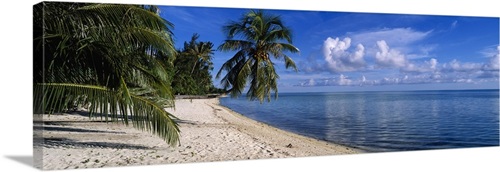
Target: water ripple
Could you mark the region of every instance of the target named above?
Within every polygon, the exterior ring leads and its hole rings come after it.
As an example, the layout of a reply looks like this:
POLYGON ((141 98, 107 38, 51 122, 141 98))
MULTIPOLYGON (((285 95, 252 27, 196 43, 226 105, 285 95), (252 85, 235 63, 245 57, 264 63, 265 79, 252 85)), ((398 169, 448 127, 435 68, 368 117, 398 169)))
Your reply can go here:
POLYGON ((373 92, 351 93, 290 93, 280 94, 279 100, 268 103, 250 102, 243 98, 239 99, 221 98, 221 104, 230 108, 253 119, 296 133, 341 144, 347 145, 371 151, 394 151, 478 147, 499 145, 499 90, 480 90, 468 91, 425 91, 403 92, 373 92))

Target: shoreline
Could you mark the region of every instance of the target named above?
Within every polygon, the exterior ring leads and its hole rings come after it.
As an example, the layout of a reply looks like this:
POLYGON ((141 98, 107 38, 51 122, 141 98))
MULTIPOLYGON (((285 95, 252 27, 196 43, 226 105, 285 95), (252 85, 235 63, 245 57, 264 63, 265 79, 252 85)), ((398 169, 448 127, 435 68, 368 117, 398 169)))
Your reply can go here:
POLYGON ((217 106, 224 109, 236 117, 246 121, 250 123, 254 123, 253 125, 261 126, 267 130, 273 130, 282 134, 286 136, 299 138, 300 139, 309 140, 312 142, 318 142, 325 145, 330 146, 334 148, 340 148, 355 151, 353 152, 348 152, 351 153, 369 153, 369 151, 344 145, 315 138, 303 135, 289 131, 281 129, 265 123, 252 119, 231 109, 231 108, 221 105, 219 101, 216 105, 217 106))
POLYGON ((90 168, 147 165, 151 165, 206 162, 299 157, 320 156, 363 153, 362 150, 347 147, 285 131, 251 119, 233 111, 219 104, 219 98, 210 99, 175 99, 175 109, 165 109, 180 119, 179 123, 180 131, 180 146, 172 147, 156 136, 119 123, 107 123, 100 121, 90 121, 88 117, 83 114, 45 115, 36 115, 36 119, 40 116, 44 119, 42 123, 34 123, 34 137, 43 137, 43 142, 34 143, 34 150, 42 150, 34 155, 42 155, 43 160, 42 169, 47 170, 90 168))

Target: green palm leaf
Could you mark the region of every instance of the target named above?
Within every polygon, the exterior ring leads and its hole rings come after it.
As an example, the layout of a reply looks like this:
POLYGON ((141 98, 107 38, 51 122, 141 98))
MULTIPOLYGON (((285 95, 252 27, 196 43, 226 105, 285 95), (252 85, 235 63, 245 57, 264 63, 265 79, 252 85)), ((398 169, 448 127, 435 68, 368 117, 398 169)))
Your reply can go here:
POLYGON ((138 129, 151 132, 164 139, 171 145, 179 144, 178 135, 179 130, 177 122, 173 121, 177 118, 163 109, 173 106, 170 104, 164 104, 164 102, 136 94, 134 92, 124 88, 124 90, 110 90, 101 86, 63 83, 47 83, 34 85, 34 93, 33 106, 35 114, 61 112, 71 107, 68 106, 79 104, 90 104, 89 109, 90 118, 102 117, 107 121, 120 121, 128 126, 130 118, 133 126, 138 129))
POLYGON ((174 116, 163 109, 174 106, 172 89, 170 85, 172 80, 168 68, 176 53, 173 44, 171 29, 174 25, 158 15, 157 7, 151 6, 127 5, 119 4, 96 4, 44 2, 42 6, 34 6, 34 67, 34 103, 34 113, 49 113, 64 112, 73 106, 89 103, 89 111, 92 117, 99 116, 111 121, 122 121, 125 125, 131 123, 136 128, 154 133, 173 146, 179 142, 179 130, 174 116))
POLYGON ((228 90, 232 97, 239 97, 249 81, 249 88, 247 92, 247 97, 251 100, 259 100, 262 104, 263 100, 270 101, 273 93, 277 99, 278 88, 277 83, 279 77, 270 56, 277 60, 284 60, 286 69, 291 68, 297 71, 296 63, 288 56, 284 52, 298 53, 299 49, 292 45, 292 31, 284 25, 279 16, 270 15, 261 11, 256 11, 252 10, 241 17, 239 21, 230 21, 227 25, 223 26, 223 30, 226 34, 228 38, 218 49, 225 52, 230 51, 238 51, 235 55, 223 64, 215 78, 220 78, 224 70, 226 75, 221 78, 221 83, 225 90, 228 90))

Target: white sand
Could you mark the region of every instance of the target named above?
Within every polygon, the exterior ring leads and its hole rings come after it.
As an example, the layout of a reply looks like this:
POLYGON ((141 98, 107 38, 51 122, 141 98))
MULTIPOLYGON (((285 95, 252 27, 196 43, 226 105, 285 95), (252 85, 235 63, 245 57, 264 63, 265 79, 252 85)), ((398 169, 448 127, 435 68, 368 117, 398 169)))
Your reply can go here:
MULTIPOLYGON (((182 120, 180 124, 181 136, 181 146, 175 147, 170 147, 161 139, 147 132, 143 132, 132 127, 119 124, 89 121, 88 117, 76 114, 71 114, 44 116, 43 144, 34 144, 35 149, 43 148, 43 169, 66 169, 140 165, 220 161, 255 159, 278 158, 360 153, 361 151, 305 137, 291 133, 251 120, 224 107, 218 105, 218 99, 195 99, 191 100, 176 100, 176 109, 167 109, 182 120), (290 143, 292 147, 287 147, 290 143)), ((35 130, 41 129, 39 124, 35 124, 35 130)))

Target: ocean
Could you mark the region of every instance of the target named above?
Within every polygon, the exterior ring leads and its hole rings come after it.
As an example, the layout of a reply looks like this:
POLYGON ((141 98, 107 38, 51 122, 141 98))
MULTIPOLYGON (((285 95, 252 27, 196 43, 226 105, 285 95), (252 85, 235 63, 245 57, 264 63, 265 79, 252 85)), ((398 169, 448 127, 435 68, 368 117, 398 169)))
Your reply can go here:
POLYGON ((248 101, 245 96, 238 98, 220 97, 220 104, 247 117, 287 131, 310 137, 356 148, 371 152, 382 152, 476 147, 499 146, 499 90, 450 90, 448 91, 413 91, 367 92, 308 93, 279 93, 278 99, 270 102, 248 101))

